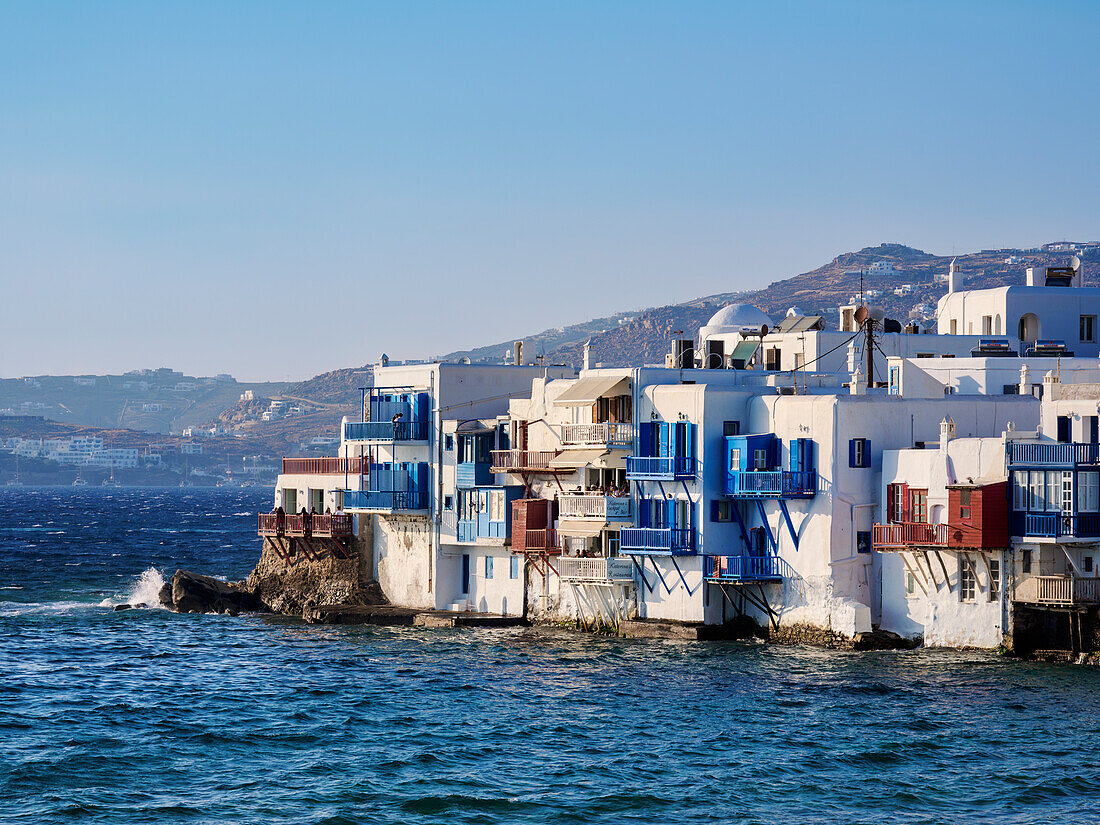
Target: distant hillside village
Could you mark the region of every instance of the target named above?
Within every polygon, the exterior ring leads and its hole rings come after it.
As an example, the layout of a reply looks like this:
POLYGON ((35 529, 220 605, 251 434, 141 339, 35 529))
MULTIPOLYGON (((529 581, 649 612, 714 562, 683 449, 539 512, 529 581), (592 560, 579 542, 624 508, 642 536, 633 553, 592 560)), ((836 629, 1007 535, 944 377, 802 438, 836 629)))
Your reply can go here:
POLYGON ((273 492, 272 512, 258 517, 264 552, 259 568, 283 582, 310 582, 302 592, 280 595, 282 609, 322 621, 341 621, 367 603, 609 628, 631 635, 703 636, 749 632, 773 639, 856 647, 924 645, 1007 649, 1023 655, 1075 658, 1100 651, 1100 337, 1100 288, 1087 286, 1081 249, 1069 248, 1060 263, 1028 268, 1016 284, 964 289, 967 275, 958 261, 947 263, 929 324, 892 318, 868 290, 839 305, 835 318, 791 309, 778 316, 743 301, 715 310, 693 337, 673 336, 661 363, 628 367, 601 366, 587 344, 578 369, 531 358, 517 341, 510 363, 377 364, 361 409, 338 426, 339 444, 328 458, 285 458, 273 492))

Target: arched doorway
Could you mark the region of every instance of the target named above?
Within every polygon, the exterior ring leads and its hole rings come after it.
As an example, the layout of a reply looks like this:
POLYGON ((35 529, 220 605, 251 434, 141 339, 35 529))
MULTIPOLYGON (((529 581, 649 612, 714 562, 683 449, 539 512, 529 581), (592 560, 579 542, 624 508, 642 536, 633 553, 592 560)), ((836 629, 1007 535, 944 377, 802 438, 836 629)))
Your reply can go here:
POLYGON ((994 334, 998 335, 1002 334, 1002 320, 1000 314, 996 314, 994 322, 994 334))
POLYGON ((1019 339, 1024 342, 1034 342, 1040 338, 1041 332, 1040 322, 1037 316, 1032 313, 1027 313, 1020 318, 1019 325, 1019 339))

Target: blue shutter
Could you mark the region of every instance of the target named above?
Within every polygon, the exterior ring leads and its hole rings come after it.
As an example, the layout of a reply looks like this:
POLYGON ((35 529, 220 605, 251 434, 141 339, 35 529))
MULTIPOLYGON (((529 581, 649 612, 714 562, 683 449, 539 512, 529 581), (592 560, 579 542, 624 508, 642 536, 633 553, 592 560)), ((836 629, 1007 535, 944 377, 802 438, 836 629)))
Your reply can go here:
POLYGON ((647 499, 640 499, 638 506, 638 525, 641 529, 650 527, 651 521, 651 502, 647 499))
POLYGON ((710 521, 715 522, 720 521, 719 516, 719 511, 720 499, 711 499, 710 516, 710 521))
POLYGON ((666 499, 665 502, 663 527, 674 527, 676 522, 675 519, 675 505, 676 503, 674 499, 666 499))
POLYGON ((666 457, 670 455, 669 449, 670 433, 669 422, 660 422, 659 426, 660 450, 659 455, 662 457, 666 457))
POLYGON ((695 424, 692 422, 684 422, 683 426, 684 430, 684 440, 681 446, 681 455, 688 458, 694 458, 695 438, 695 424))
POLYGON ((871 457, 871 443, 869 439, 864 439, 863 455, 864 459, 863 467, 868 468, 872 466, 871 457))
POLYGON ((640 456, 645 457, 650 457, 654 456, 653 437, 653 432, 654 424, 651 422, 642 422, 639 428, 640 456))
POLYGON ((850 439, 849 444, 849 467, 857 467, 856 458, 856 443, 857 439, 850 439))

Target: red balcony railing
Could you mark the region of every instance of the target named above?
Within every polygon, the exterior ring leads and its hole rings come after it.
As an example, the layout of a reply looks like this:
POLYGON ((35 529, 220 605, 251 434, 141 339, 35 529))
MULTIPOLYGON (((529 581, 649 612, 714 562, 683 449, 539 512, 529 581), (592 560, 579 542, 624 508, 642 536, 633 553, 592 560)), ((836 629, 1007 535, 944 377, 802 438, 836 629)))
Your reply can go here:
POLYGON ((558 455, 558 451, 499 450, 495 450, 491 452, 492 472, 516 472, 546 470, 551 469, 550 463, 552 459, 558 455))
POLYGON ((338 457, 297 457, 295 458, 282 458, 282 474, 322 475, 338 475, 351 474, 358 475, 369 471, 366 458, 360 457, 346 458, 338 457))
POLYGON ((263 536, 278 536, 284 534, 284 515, 273 513, 260 513, 258 519, 258 535, 263 536))
POLYGON ((309 517, 311 536, 325 538, 346 538, 352 536, 353 523, 350 514, 315 514, 309 517))
POLYGON ((945 524, 933 524, 910 522, 888 524, 876 524, 873 528, 873 544, 875 548, 894 548, 912 546, 944 546, 948 545, 949 526, 945 524))
POLYGON ((521 534, 517 531, 512 540, 513 551, 517 553, 536 553, 561 554, 561 549, 556 532, 552 527, 542 529, 528 529, 521 534))

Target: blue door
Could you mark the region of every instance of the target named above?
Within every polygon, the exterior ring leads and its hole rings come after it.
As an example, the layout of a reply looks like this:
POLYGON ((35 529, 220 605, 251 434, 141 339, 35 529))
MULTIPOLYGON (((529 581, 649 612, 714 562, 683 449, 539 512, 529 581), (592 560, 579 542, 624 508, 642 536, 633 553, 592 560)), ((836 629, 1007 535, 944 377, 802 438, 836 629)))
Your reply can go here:
POLYGON ((470 555, 465 553, 462 557, 462 592, 465 596, 469 593, 470 571, 470 555))

